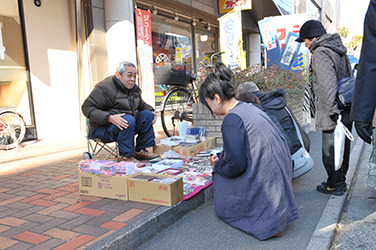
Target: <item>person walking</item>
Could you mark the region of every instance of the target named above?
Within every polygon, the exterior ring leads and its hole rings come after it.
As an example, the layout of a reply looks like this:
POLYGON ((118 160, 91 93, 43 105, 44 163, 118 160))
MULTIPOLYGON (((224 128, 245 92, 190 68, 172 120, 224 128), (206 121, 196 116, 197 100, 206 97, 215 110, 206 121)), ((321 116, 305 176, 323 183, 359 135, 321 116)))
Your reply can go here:
POLYGON ((314 20, 309 20, 302 25, 297 42, 304 42, 311 53, 310 74, 311 84, 314 97, 309 99, 314 99, 315 110, 314 114, 317 130, 322 130, 322 158, 324 166, 328 176, 326 180, 316 187, 317 191, 328 194, 332 194, 342 196, 347 189, 346 182, 346 175, 349 166, 350 148, 350 140, 346 137, 342 166, 335 172, 334 155, 334 130, 336 126, 336 122, 339 115, 342 115, 342 122, 351 132, 352 124, 350 120, 350 110, 341 110, 338 105, 336 100, 337 92, 337 83, 341 78, 352 76, 349 65, 350 63, 346 53, 347 49, 343 44, 338 33, 332 34, 327 34, 326 30, 320 21, 314 20))

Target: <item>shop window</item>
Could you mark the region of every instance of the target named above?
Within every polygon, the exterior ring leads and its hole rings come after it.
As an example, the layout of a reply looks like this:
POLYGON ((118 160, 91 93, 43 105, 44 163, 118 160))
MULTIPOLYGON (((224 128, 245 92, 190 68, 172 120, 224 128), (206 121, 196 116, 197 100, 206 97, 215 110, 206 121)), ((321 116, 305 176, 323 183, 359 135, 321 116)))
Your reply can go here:
POLYGON ((203 66, 202 68, 202 64, 210 64, 215 63, 215 61, 220 60, 217 58, 215 58, 214 62, 211 62, 210 59, 212 54, 218 52, 216 47, 215 38, 215 34, 204 30, 201 30, 197 29, 196 32, 195 36, 196 46, 196 51, 195 55, 196 57, 197 81, 202 82, 207 75, 207 71, 203 66))

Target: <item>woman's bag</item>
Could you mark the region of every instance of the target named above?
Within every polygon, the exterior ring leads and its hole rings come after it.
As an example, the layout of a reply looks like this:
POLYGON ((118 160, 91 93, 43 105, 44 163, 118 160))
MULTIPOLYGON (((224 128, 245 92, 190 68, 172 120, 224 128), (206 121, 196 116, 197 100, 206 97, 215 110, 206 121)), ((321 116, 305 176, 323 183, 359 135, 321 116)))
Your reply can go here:
POLYGON ((289 115, 292 119, 294 124, 296 133, 302 146, 299 150, 298 150, 291 156, 294 164, 293 173, 293 178, 297 178, 306 173, 313 168, 314 164, 314 162, 312 158, 307 150, 304 145, 303 139, 298 125, 293 117, 292 113, 290 112, 288 108, 284 107, 289 115))
POLYGON ((338 115, 337 124, 334 131, 334 157, 335 171, 336 171, 341 168, 343 157, 345 145, 345 140, 347 136, 353 142, 354 138, 350 131, 347 129, 341 121, 341 115, 338 115))

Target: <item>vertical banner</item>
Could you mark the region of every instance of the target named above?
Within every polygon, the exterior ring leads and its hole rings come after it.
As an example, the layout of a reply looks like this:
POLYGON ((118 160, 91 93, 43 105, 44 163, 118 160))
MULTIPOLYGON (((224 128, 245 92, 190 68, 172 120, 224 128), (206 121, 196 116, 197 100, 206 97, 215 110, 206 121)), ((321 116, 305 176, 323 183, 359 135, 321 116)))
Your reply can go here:
POLYGON ((244 69, 246 66, 245 58, 245 54, 242 48, 242 34, 241 11, 236 9, 223 16, 218 18, 220 27, 220 45, 221 51, 226 52, 222 56, 222 62, 228 66, 232 69, 239 68, 244 69))
POLYGON ((138 79, 139 81, 139 85, 142 91, 142 98, 151 106, 155 107, 155 94, 154 96, 155 89, 154 84, 153 61, 152 39, 151 28, 150 11, 147 11, 136 8, 135 11, 136 28, 137 44, 138 69, 139 75, 138 79))

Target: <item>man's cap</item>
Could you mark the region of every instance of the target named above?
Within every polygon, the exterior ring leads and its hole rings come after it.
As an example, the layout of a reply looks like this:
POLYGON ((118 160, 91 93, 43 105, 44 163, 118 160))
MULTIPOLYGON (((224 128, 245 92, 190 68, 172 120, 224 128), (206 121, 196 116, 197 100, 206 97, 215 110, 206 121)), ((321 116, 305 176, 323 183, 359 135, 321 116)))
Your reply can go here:
POLYGON ((260 91, 258 87, 254 82, 250 81, 249 82, 245 82, 241 84, 237 87, 237 95, 239 95, 245 92, 253 92, 260 91))
POLYGON ((322 35, 327 33, 324 27, 320 21, 314 20, 309 20, 302 25, 299 36, 296 40, 298 42, 303 42, 303 39, 307 38, 311 39, 310 38, 318 37, 322 35))

